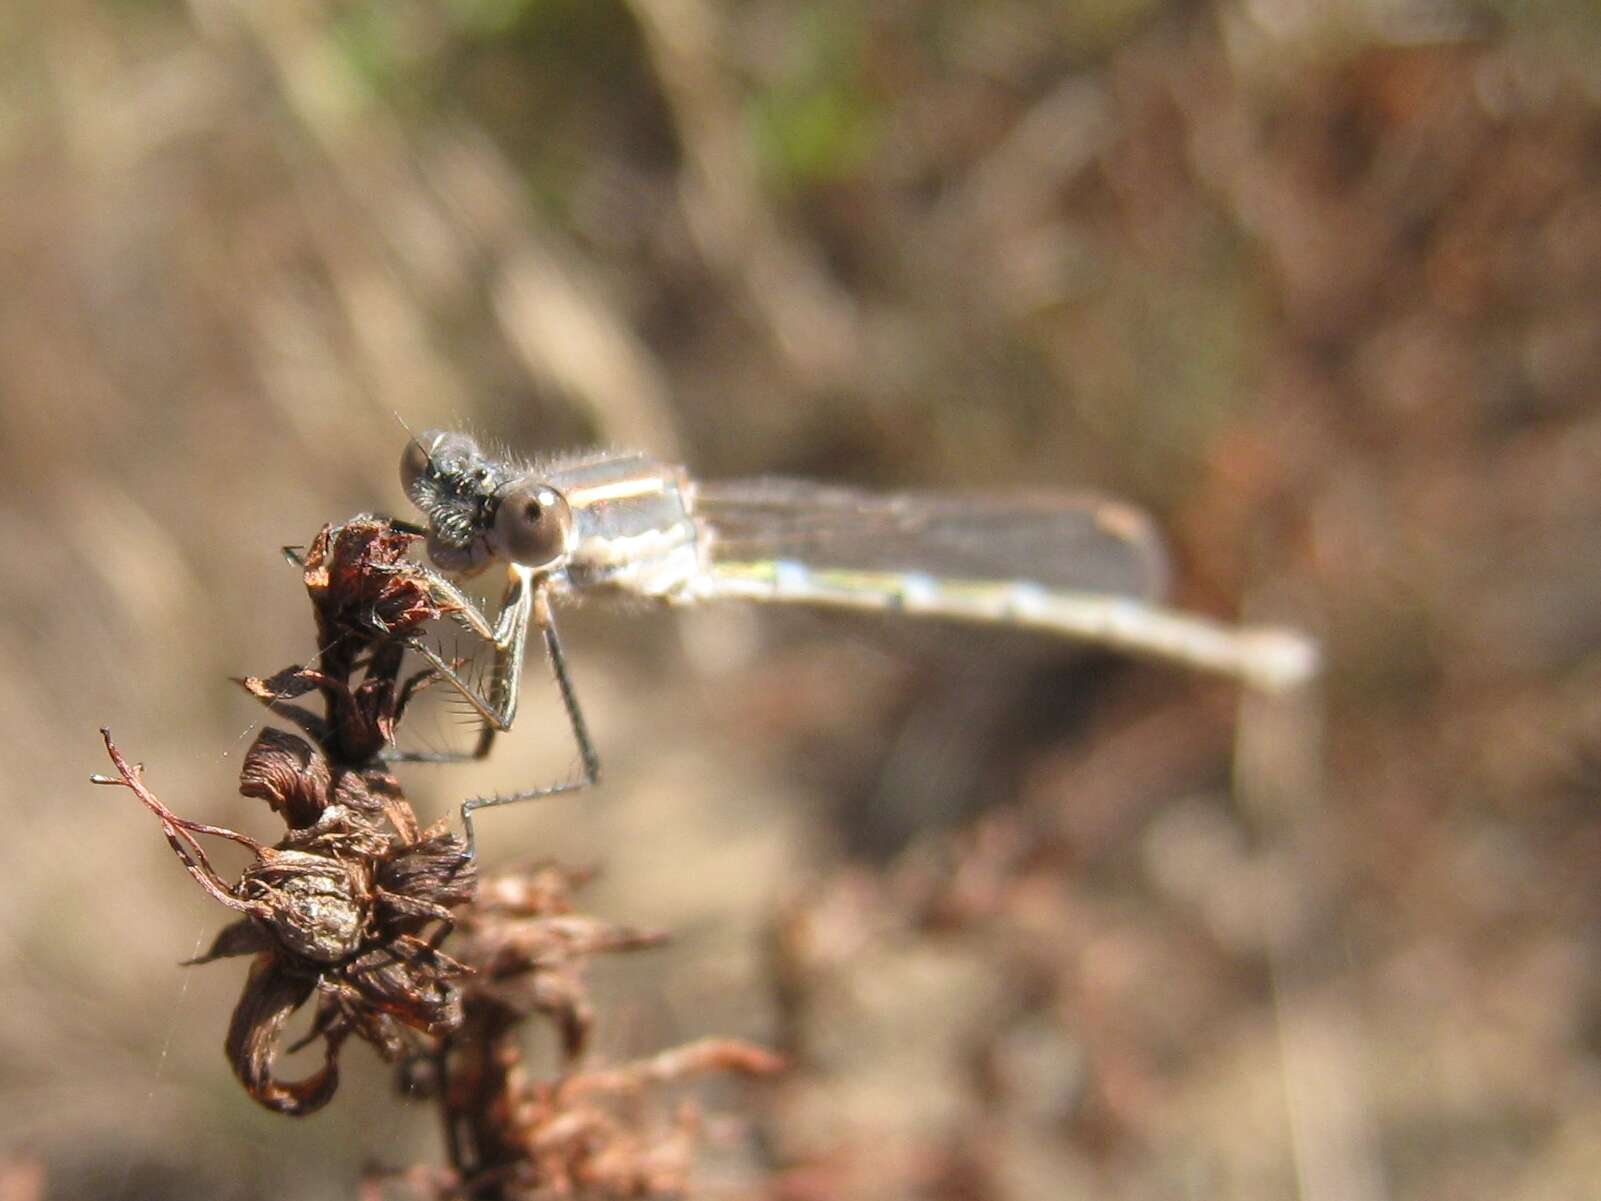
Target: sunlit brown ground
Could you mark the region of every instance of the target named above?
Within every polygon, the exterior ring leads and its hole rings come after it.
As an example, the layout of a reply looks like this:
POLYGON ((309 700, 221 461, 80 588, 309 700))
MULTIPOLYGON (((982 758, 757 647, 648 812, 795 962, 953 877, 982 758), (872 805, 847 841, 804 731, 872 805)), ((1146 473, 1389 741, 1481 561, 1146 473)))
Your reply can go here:
MULTIPOLYGON (((333 4, 80 2, 0 10, 0 818, 0 1198, 350 1198, 364 1165, 439 1161, 436 1130, 390 1096, 387 1073, 358 1047, 334 1106, 304 1123, 259 1111, 233 1082, 220 1049, 239 966, 178 969, 222 923, 128 794, 88 786, 106 723, 173 807, 273 837, 234 783, 261 714, 229 677, 275 670, 310 653, 309 609, 278 548, 358 510, 399 511, 400 425, 461 424, 525 451, 601 442, 679 457, 707 476, 781 472, 885 486, 1103 488, 1151 508, 1172 532, 1184 606, 1298 621, 1325 637, 1330 670, 1320 699, 1244 706, 1231 686, 1016 638, 724 610, 679 617, 584 608, 566 621, 570 657, 608 772, 599 792, 484 819, 486 856, 555 856, 604 868, 590 911, 678 932, 673 948, 602 970, 599 1055, 618 1059, 710 1033, 764 1040, 795 1060, 778 1086, 714 1091, 703 1195, 798 1198, 1552 1199, 1594 1197, 1600 1177, 1601 772, 1601 29, 1582 4, 827 3, 553 0, 333 4)), ((536 668, 518 729, 482 768, 409 770, 412 797, 437 816, 466 794, 563 775, 572 751, 536 668)))

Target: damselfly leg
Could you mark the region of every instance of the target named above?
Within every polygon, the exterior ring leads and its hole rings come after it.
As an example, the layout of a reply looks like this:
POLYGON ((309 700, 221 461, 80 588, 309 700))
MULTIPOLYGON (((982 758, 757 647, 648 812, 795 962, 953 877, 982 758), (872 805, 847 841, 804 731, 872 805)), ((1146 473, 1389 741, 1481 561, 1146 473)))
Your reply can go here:
MULTIPOLYGON (((476 853, 472 814, 479 809, 580 791, 599 782, 600 766, 568 669, 546 588, 529 569, 514 564, 499 614, 492 626, 475 602, 450 581, 425 567, 419 572, 432 593, 471 631, 483 637, 494 650, 488 690, 480 691, 440 654, 417 637, 406 639, 407 647, 426 661, 441 681, 455 689, 483 721, 478 742, 471 754, 458 757, 480 759, 487 756, 498 733, 510 730, 517 713, 522 667, 531 624, 538 626, 580 758, 581 773, 578 778, 534 788, 472 797, 462 802, 461 815, 470 853, 476 853)), ((404 761, 449 761, 452 756, 421 752, 397 752, 392 758, 404 761)))
MULTIPOLYGON (((409 561, 401 569, 425 588, 434 602, 454 620, 488 645, 493 655, 487 689, 481 689, 461 674, 459 667, 416 635, 403 639, 404 646, 424 660, 435 677, 455 690, 470 706, 482 724, 473 750, 452 752, 388 750, 382 756, 388 762, 456 762, 487 758, 497 734, 511 729, 517 714, 523 665, 531 625, 538 626, 580 758, 581 772, 578 778, 530 789, 470 797, 460 807, 469 853, 476 854, 472 814, 479 809, 580 791, 598 783, 601 768, 572 682, 543 577, 523 565, 511 564, 499 611, 492 622, 478 602, 438 570, 426 564, 409 561)), ((287 560, 303 568, 304 558, 296 547, 282 548, 287 560)), ((365 619, 382 634, 389 629, 375 612, 365 619)))

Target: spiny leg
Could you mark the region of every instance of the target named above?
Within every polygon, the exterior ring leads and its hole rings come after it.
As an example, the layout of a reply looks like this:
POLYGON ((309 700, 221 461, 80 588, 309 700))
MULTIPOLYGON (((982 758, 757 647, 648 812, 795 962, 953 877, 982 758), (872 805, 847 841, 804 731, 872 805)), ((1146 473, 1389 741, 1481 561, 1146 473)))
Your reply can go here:
POLYGON ((517 713, 521 676, 530 625, 538 624, 581 760, 581 778, 511 793, 472 797, 463 802, 461 812, 470 854, 476 854, 475 832, 471 814, 480 809, 578 791, 598 783, 601 768, 570 676, 545 585, 535 582, 531 570, 514 565, 502 607, 489 638, 496 652, 487 696, 478 690, 436 651, 415 639, 407 645, 426 660, 442 680, 454 687, 482 718, 483 728, 472 758, 487 756, 496 734, 510 729, 517 713))
MULTIPOLYGON (((574 689, 551 609, 547 591, 542 587, 525 586, 526 612, 539 626, 581 762, 581 778, 509 793, 470 797, 462 803, 461 813, 470 855, 477 855, 472 813, 480 809, 581 791, 598 783, 601 771, 600 762, 574 689)), ((479 746, 486 753, 496 730, 508 728, 516 706, 515 694, 529 622, 525 616, 512 640, 516 652, 505 669, 504 679, 512 694, 506 722, 498 725, 486 724, 479 746)))
POLYGON ((436 676, 453 687, 477 713, 483 725, 477 745, 469 752, 388 751, 384 757, 387 761, 448 763, 487 757, 496 733, 509 729, 516 715, 520 678, 534 591, 529 571, 514 567, 493 626, 476 603, 455 584, 424 565, 411 564, 430 590, 431 598, 448 609, 451 617, 492 646, 494 657, 487 696, 459 673, 457 666, 418 638, 408 638, 405 645, 428 663, 436 676))

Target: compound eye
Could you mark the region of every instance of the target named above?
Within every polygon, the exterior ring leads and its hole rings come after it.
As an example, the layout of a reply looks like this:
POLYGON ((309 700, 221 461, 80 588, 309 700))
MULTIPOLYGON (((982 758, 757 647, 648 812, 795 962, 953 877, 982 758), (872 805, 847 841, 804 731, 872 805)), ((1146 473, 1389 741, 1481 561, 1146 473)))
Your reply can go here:
POLYGON ((534 482, 523 482, 510 487, 501 493, 495 519, 495 535, 500 555, 525 567, 542 568, 552 565, 567 553, 572 524, 571 510, 561 494, 547 485, 534 482))
POLYGON ((478 446, 469 435, 441 430, 427 430, 409 440, 401 457, 400 470, 403 488, 410 496, 415 483, 427 473, 446 478, 459 475, 467 464, 479 456, 478 446))
POLYGON ((437 431, 429 431, 419 436, 408 439, 400 460, 400 476, 403 489, 408 496, 412 495, 413 487, 428 469, 431 463, 429 447, 433 445, 438 436, 437 431))

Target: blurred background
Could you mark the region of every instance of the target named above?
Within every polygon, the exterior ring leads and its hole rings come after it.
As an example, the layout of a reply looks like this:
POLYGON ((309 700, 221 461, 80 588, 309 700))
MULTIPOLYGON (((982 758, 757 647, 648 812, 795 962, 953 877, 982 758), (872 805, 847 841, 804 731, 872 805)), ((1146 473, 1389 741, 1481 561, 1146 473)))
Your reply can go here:
MULTIPOLYGON (((274 671, 311 654, 309 607, 279 549, 359 510, 400 511, 401 426, 461 425, 526 453, 596 442, 677 457, 707 478, 777 471, 881 487, 1090 487, 1142 504, 1171 532, 1180 605, 1217 615, 1292 620, 1324 637, 1330 669, 1320 696, 1270 704, 1223 683, 1017 637, 725 609, 682 615, 583 607, 565 622, 569 655, 608 773, 600 791, 483 820, 489 860, 549 855, 603 869, 585 903, 605 918, 675 930, 673 947, 599 970, 599 1056, 616 1060, 710 1033, 751 1037, 787 1051, 796 1066, 777 1086, 706 1096, 744 1128, 714 1127, 702 1195, 798 1198, 1582 1198, 1601 1176, 1601 769, 1601 20, 1579 0, 1097 0, 1093 3, 713 0, 18 1, 0 7, 0 750, 0 1198, 349 1198, 365 1165, 440 1161, 433 1125, 391 1098, 385 1069, 353 1045, 335 1104, 303 1123, 266 1114, 235 1085, 220 1048, 241 965, 178 969, 223 924, 128 793, 89 787, 104 723, 178 812, 276 838, 272 818, 234 789, 262 714, 229 677, 274 671)), ((534 669, 518 729, 482 767, 409 769, 406 786, 430 819, 468 793, 560 777, 573 751, 534 669)))

